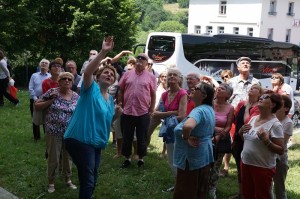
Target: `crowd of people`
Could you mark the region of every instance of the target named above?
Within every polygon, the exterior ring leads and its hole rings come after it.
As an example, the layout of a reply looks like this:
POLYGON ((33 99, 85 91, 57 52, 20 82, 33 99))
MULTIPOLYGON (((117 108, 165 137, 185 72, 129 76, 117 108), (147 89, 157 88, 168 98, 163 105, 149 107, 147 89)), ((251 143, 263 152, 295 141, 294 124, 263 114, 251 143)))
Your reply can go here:
MULTIPOLYGON (((225 70, 220 73, 223 82, 218 82, 211 77, 191 72, 184 77, 175 66, 169 66, 167 70, 159 74, 152 68, 153 62, 144 52, 134 57, 130 51, 123 51, 111 59, 107 55, 114 47, 113 37, 108 37, 103 40, 100 52, 91 49, 89 59, 82 66, 81 75, 77 74, 77 63, 73 60, 67 60, 65 73, 62 59, 58 58, 52 61, 43 58, 39 64, 39 70, 31 76, 29 84, 30 104, 31 115, 36 111, 43 111, 46 117, 43 126, 46 143, 48 193, 54 193, 56 176, 58 172, 64 173, 66 186, 71 189, 78 189, 71 181, 72 161, 77 168, 79 183, 79 199, 91 199, 96 186, 101 159, 101 151, 107 146, 111 131, 117 146, 115 158, 125 157, 120 169, 132 167, 132 158, 137 161, 137 168, 142 169, 147 167, 146 156, 154 130, 161 124, 163 143, 162 157, 166 156, 174 178, 174 185, 163 192, 174 192, 173 198, 217 198, 219 177, 228 177, 230 157, 232 153, 237 169, 238 193, 230 198, 235 199, 243 198, 247 199, 270 198, 282 199, 286 198, 285 183, 288 169, 287 144, 293 131, 293 124, 290 118, 294 111, 293 92, 280 73, 273 73, 271 79, 273 90, 264 90, 257 79, 250 74, 251 62, 250 57, 240 57, 236 63, 239 74, 235 76, 231 71, 225 70), (129 55, 126 67, 115 66, 120 58, 129 55), (174 127, 167 123, 172 120, 177 122, 174 127), (187 88, 182 88, 185 80, 187 88), (220 169, 223 161, 224 169, 220 169)), ((7 94, 7 86, 10 76, 2 50, 0 52, 0 105, 3 106, 3 95, 15 104, 19 101, 7 94)), ((32 123, 33 136, 35 143, 41 138, 39 125, 32 123)))

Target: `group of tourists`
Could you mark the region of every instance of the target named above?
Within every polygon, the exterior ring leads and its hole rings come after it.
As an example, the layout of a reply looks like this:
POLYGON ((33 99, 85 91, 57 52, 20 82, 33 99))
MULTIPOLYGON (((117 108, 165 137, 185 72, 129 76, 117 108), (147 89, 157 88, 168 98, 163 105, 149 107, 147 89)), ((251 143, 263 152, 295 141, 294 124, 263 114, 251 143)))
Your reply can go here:
MULTIPOLYGON (((282 74, 274 73, 271 78, 273 90, 264 90, 257 79, 250 74, 251 58, 241 57, 236 62, 239 73, 235 77, 231 70, 223 70, 220 75, 224 82, 217 82, 211 77, 191 72, 184 77, 175 66, 171 66, 159 75, 152 67, 153 62, 144 52, 135 57, 129 56, 126 68, 119 68, 114 64, 122 57, 132 53, 124 50, 113 58, 106 57, 114 46, 113 37, 107 37, 103 41, 100 51, 91 50, 89 59, 84 64, 81 70, 82 76, 78 75, 76 62, 72 60, 66 62, 66 72, 64 71, 62 59, 58 58, 52 61, 43 58, 39 64, 39 71, 31 75, 29 86, 31 115, 36 111, 42 111, 45 115, 45 122, 43 128, 45 132, 48 186, 48 193, 55 192, 55 176, 61 168, 65 178, 66 186, 73 190, 78 188, 71 181, 71 159, 77 168, 79 181, 79 199, 91 199, 96 185, 101 158, 101 152, 108 144, 110 133, 113 132, 117 145, 116 157, 124 157, 121 169, 134 166, 132 159, 136 160, 136 168, 141 169, 148 167, 145 158, 154 131, 159 125, 159 136, 163 138, 163 146, 162 156, 166 156, 174 178, 174 185, 164 190, 166 192, 173 192, 173 198, 217 198, 219 176, 228 176, 230 158, 232 153, 237 169, 238 193, 230 198, 256 199, 260 198, 271 199, 274 194, 277 199, 286 198, 285 181, 288 169, 287 144, 293 131, 293 123, 290 118, 294 110, 292 89, 285 83, 282 74), (187 88, 183 88, 183 82, 186 82, 187 88), (225 169, 220 169, 223 161, 225 169)), ((9 74, 4 68, 4 55, 0 53, 0 81, 7 81, 9 74)), ((33 137, 36 143, 40 138, 40 126, 32 123, 33 137)), ((1 94, 6 95, 1 86, 1 94)))

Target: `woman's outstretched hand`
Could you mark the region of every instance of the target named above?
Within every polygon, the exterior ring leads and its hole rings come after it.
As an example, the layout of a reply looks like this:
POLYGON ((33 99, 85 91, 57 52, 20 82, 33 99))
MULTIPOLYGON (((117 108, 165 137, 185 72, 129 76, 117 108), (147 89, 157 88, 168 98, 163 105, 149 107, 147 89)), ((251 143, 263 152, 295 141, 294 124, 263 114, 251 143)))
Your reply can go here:
POLYGON ((109 36, 105 38, 104 39, 102 44, 102 48, 101 50, 108 52, 112 50, 114 46, 113 36, 109 36))

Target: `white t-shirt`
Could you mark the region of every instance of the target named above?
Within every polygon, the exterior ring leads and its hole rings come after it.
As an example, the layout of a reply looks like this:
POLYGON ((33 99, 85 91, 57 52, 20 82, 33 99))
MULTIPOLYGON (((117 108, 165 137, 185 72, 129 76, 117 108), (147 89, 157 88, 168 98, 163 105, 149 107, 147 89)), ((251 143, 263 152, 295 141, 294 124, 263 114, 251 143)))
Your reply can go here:
POLYGON ((291 86, 285 83, 284 83, 280 89, 279 89, 278 93, 284 95, 288 95, 292 102, 292 106, 289 112, 289 114, 293 115, 294 113, 294 94, 291 86))
MULTIPOLYGON (((280 121, 283 127, 283 133, 288 135, 291 136, 292 136, 293 132, 293 121, 287 116, 282 120, 280 121)), ((286 165, 288 165, 288 156, 287 151, 288 153, 287 143, 284 143, 284 154, 280 155, 277 154, 277 158, 283 163, 286 165)))
POLYGON ((270 138, 283 138, 283 130, 282 125, 277 118, 274 118, 267 122, 259 126, 255 127, 254 124, 258 116, 254 116, 249 122, 250 125, 251 123, 252 128, 250 129, 248 133, 244 133, 243 138, 244 136, 244 145, 243 150, 241 154, 241 157, 244 164, 260 167, 265 168, 274 168, 276 165, 276 153, 272 152, 265 144, 264 141, 259 139, 257 135, 257 133, 260 128, 264 128, 266 130, 270 132, 270 138))

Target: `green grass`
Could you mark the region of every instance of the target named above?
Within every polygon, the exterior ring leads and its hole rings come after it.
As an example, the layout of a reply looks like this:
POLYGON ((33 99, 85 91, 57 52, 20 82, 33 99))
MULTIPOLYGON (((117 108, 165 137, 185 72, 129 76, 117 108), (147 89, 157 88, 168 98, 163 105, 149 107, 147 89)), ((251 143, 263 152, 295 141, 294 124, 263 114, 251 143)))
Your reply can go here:
MULTIPOLYGON (((45 144, 43 134, 41 140, 35 144, 33 139, 29 106, 29 97, 27 91, 21 90, 18 94, 21 101, 20 106, 15 107, 5 100, 5 107, 0 107, 0 185, 20 198, 29 199, 46 198, 48 199, 77 198, 78 194, 78 190, 68 190, 63 182, 62 176, 59 176, 56 181, 56 191, 50 195, 47 192, 46 160, 44 158, 45 144)), ((174 183, 174 181, 166 159, 159 158, 159 154, 162 146, 162 141, 157 136, 157 132, 154 133, 151 145, 151 149, 145 159, 145 170, 138 170, 136 162, 128 169, 122 170, 118 169, 124 159, 114 159, 112 158, 115 153, 115 149, 110 144, 102 154, 102 161, 99 173, 99 180, 95 191, 94 198, 115 199, 154 199, 172 198, 172 193, 162 193, 161 190, 167 188, 174 183)), ((288 199, 293 199, 300 198, 300 134, 293 137, 295 145, 289 150, 290 168, 287 180, 288 199)), ((230 177, 220 179, 217 190, 217 195, 219 199, 227 198, 237 192, 236 171, 233 160, 231 162, 230 177)), ((73 172, 73 180, 74 184, 78 185, 77 173, 74 165, 73 172)))

